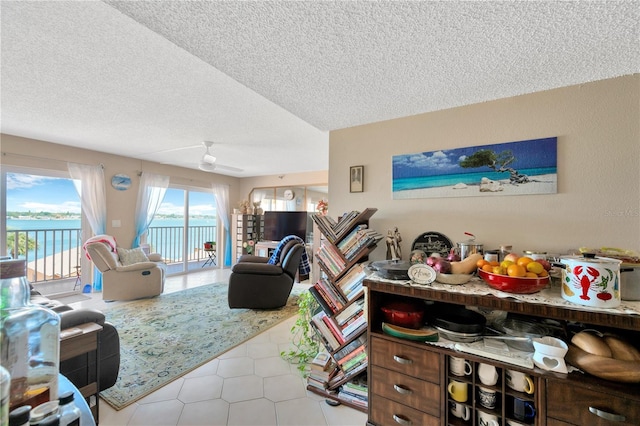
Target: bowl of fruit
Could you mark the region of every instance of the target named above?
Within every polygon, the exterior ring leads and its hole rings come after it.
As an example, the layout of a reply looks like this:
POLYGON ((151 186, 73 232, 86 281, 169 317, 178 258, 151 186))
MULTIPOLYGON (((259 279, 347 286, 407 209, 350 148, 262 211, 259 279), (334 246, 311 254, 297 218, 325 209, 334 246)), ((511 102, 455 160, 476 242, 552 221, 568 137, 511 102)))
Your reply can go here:
POLYGON ((478 275, 491 287, 498 290, 510 293, 527 294, 538 292, 547 286, 550 281, 549 274, 550 264, 543 260, 534 260, 526 256, 521 257, 516 254, 511 254, 506 256, 502 262, 490 262, 483 260, 478 261, 478 275))

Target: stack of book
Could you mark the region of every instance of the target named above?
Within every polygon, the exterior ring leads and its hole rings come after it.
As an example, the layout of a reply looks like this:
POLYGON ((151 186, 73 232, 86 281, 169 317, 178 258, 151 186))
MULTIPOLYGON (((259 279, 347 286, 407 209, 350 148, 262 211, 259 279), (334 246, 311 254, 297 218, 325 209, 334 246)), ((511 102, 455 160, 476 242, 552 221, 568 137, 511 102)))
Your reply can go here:
POLYGON ((345 383, 341 386, 338 394, 340 398, 353 404, 358 406, 367 407, 368 403, 368 389, 366 375, 357 377, 345 383))
POLYGON ((316 254, 319 261, 324 267, 324 269, 330 271, 332 275, 336 276, 343 272, 347 266, 347 262, 336 247, 331 244, 322 243, 316 254))
POLYGON ((336 282, 336 285, 343 294, 347 302, 357 299, 363 294, 363 288, 362 284, 366 275, 365 268, 365 264, 358 264, 353 267, 342 277, 336 282))
POLYGON ((355 339, 332 355, 334 359, 343 372, 347 375, 352 371, 355 371, 359 367, 367 364, 367 338, 366 334, 362 334, 359 338, 355 339))
POLYGON ((307 380, 308 384, 322 390, 326 389, 329 381, 336 371, 336 365, 333 359, 328 352, 322 351, 316 355, 310 364, 310 371, 307 380))
POLYGON ((372 229, 369 229, 365 223, 357 226, 343 239, 338 243, 337 247, 341 252, 347 261, 350 261, 358 257, 358 254, 362 249, 370 246, 376 244, 383 238, 383 235, 372 229))
POLYGON ((311 287, 310 286, 309 290, 323 310, 329 315, 333 315, 344 308, 346 302, 344 298, 325 278, 322 278, 311 287))

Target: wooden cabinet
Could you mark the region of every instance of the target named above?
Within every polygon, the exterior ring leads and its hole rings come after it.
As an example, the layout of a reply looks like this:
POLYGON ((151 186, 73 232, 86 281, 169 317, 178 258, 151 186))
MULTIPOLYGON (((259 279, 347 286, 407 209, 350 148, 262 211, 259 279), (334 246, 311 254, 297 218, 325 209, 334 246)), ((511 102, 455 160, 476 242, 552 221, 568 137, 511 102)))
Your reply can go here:
POLYGON ((458 426, 477 426, 479 412, 495 415, 500 426, 508 426, 510 421, 533 426, 640 425, 640 385, 611 382, 578 372, 567 374, 555 373, 536 368, 530 369, 434 345, 396 338, 382 333, 383 316, 380 307, 394 298, 405 298, 456 304, 510 312, 533 317, 557 319, 615 331, 637 333, 640 329, 640 316, 564 307, 536 303, 533 297, 531 303, 476 294, 451 293, 434 289, 413 287, 366 279, 364 283, 368 294, 369 390, 368 425, 415 425, 430 424, 458 426), (470 413, 468 421, 454 416, 448 407, 454 402, 446 389, 453 379, 467 386, 467 400, 460 403, 467 407, 470 413), (534 391, 530 394, 516 391, 507 386, 507 370, 523 371, 533 379, 534 391), (477 372, 481 363, 495 365, 499 378, 495 385, 487 386, 480 382, 477 372), (516 398, 534 406, 536 411, 535 418, 528 420, 517 420, 514 411, 514 402, 516 398), (465 358, 471 364, 471 374, 459 376, 449 372, 450 356, 465 358), (479 394, 481 386, 497 394, 495 407, 487 408, 481 404, 479 394))

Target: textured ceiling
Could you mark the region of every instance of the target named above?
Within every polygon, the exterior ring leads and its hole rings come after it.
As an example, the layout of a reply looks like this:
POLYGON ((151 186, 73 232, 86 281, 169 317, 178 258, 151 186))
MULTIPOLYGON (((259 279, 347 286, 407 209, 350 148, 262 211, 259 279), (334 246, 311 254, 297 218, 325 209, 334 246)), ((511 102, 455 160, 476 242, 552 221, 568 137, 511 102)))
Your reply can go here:
POLYGON ((1 132, 194 168, 204 149, 199 145, 204 140, 215 140, 214 151, 220 164, 241 168, 243 172, 220 172, 241 177, 328 169, 328 131, 352 126, 640 72, 640 9, 638 1, 594 2, 456 2, 346 1, 342 2, 164 1, 2 1, 1 132))

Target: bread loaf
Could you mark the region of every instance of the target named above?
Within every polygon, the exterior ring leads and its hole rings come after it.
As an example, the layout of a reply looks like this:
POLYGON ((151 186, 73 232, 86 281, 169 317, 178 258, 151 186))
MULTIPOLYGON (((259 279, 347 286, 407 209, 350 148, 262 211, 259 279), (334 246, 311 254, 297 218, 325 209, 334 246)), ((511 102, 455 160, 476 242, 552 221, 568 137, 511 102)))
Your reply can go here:
POLYGON ((599 378, 620 382, 631 383, 640 383, 640 362, 634 361, 625 361, 591 354, 572 344, 571 344, 567 353, 566 358, 568 362, 599 378))
POLYGON ((613 358, 619 360, 640 362, 640 351, 628 342, 618 336, 611 334, 606 334, 603 338, 604 342, 608 345, 611 351, 613 358))
POLYGON ((604 340, 598 336, 588 331, 582 331, 574 335, 570 342, 587 353, 604 357, 611 358, 612 356, 612 352, 610 348, 604 340))

